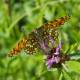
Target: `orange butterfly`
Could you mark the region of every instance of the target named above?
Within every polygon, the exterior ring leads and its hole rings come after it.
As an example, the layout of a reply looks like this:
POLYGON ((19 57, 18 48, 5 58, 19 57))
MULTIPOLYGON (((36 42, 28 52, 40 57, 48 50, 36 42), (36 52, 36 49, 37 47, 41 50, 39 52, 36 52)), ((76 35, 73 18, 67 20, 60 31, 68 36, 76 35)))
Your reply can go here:
POLYGON ((25 53, 32 54, 34 53, 38 50, 40 50, 46 54, 50 53, 49 52, 53 47, 54 46, 55 46, 56 41, 57 43, 58 37, 58 31, 57 30, 59 26, 64 24, 64 23, 70 19, 70 16, 65 16, 63 17, 62 17, 53 21, 51 21, 42 25, 42 26, 36 29, 26 36, 17 44, 15 48, 11 49, 13 50, 9 52, 8 56, 11 56, 16 55, 23 49, 27 52, 25 53))

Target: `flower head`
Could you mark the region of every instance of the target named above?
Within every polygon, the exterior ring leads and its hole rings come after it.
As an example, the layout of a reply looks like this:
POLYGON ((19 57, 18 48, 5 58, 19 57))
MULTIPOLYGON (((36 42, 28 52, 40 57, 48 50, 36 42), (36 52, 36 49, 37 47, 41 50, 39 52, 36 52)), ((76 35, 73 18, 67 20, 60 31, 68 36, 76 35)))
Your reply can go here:
POLYGON ((51 54, 47 55, 46 64, 49 70, 53 65, 54 65, 59 63, 60 61, 60 55, 61 43, 57 46, 57 47, 52 49, 52 54, 50 55, 51 54))

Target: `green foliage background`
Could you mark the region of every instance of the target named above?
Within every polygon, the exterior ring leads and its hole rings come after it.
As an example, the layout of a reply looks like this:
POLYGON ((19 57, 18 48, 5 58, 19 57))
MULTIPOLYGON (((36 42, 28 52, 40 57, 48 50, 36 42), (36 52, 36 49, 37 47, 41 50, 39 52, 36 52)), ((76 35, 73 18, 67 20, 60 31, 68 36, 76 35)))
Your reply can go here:
POLYGON ((30 56, 26 55, 24 51, 22 51, 20 55, 10 58, 11 57, 6 57, 6 55, 16 44, 25 34, 27 34, 36 28, 40 27, 43 23, 48 21, 56 19, 69 14, 70 16, 71 14, 71 19, 60 28, 61 37, 64 42, 63 52, 65 53, 68 51, 69 54, 74 54, 74 53, 78 54, 80 51, 80 0, 0 0, 0 80, 80 80, 80 60, 76 61, 72 61, 66 62, 66 66, 67 65, 70 72, 68 74, 63 68, 61 71, 53 68, 51 71, 48 71, 44 63, 43 56, 44 55, 38 53, 38 54, 30 56))

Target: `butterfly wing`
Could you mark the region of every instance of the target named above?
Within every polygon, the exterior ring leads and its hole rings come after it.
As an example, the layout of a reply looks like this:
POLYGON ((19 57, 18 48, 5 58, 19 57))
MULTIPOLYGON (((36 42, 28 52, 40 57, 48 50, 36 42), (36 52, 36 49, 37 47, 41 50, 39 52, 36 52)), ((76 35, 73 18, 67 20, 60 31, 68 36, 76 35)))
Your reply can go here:
POLYGON ((35 36, 34 32, 31 32, 27 37, 27 42, 24 49, 26 53, 31 54, 35 53, 37 50, 38 42, 35 36))
MULTIPOLYGON (((53 48, 54 44, 56 41, 58 37, 58 36, 57 32, 58 34, 57 29, 52 28, 54 29, 46 29, 46 28, 42 26, 42 27, 39 28, 35 30, 28 35, 27 43, 26 44, 25 51, 30 54, 32 54, 36 52, 38 50, 42 51, 44 54, 48 54, 51 49, 53 48)), ((46 27, 47 27, 47 26, 46 25, 46 27)))
POLYGON ((70 17, 71 16, 64 16, 66 17, 62 17, 54 21, 51 21, 43 25, 39 28, 35 30, 28 35, 27 36, 27 37, 22 40, 17 44, 15 48, 13 48, 13 50, 7 55, 12 56, 18 53, 23 49, 25 49, 26 52, 30 54, 31 54, 35 53, 38 49, 43 51, 45 54, 49 53, 49 52, 53 47, 55 44, 55 43, 58 39, 58 33, 57 29, 59 26, 64 24, 70 17))
POLYGON ((38 46, 36 47, 44 52, 42 53, 49 54, 49 52, 53 47, 54 46, 55 47, 58 40, 58 34, 59 36, 58 28, 59 26, 64 24, 70 17, 71 16, 64 16, 66 17, 62 17, 53 21, 51 21, 43 25, 39 28, 37 29, 33 32, 35 35, 36 40, 37 39, 38 46))

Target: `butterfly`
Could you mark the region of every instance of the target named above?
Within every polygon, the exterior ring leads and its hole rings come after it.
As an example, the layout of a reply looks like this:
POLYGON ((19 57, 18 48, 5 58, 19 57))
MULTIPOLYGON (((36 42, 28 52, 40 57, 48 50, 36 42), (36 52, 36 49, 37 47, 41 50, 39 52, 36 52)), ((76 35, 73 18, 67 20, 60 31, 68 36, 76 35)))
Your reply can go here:
POLYGON ((16 47, 11 50, 8 54, 8 56, 11 56, 16 55, 21 52, 22 48, 27 54, 32 54, 37 52, 39 50, 43 52, 41 53, 48 54, 52 54, 50 52, 53 48, 54 47, 55 47, 58 41, 58 35, 59 37, 58 28, 59 26, 64 24, 64 23, 70 19, 70 16, 65 16, 63 17, 62 17, 53 21, 51 21, 42 25, 41 27, 37 28, 27 35, 19 42, 17 43, 16 47))

